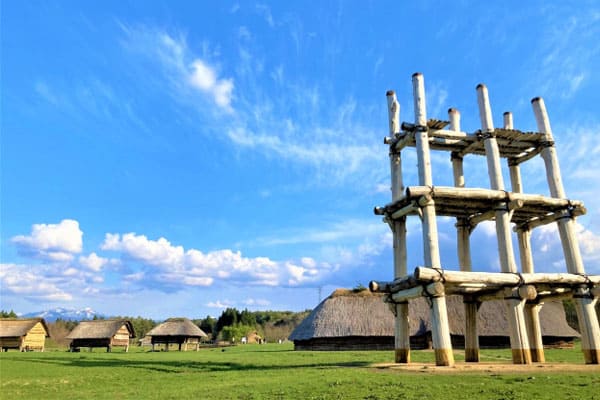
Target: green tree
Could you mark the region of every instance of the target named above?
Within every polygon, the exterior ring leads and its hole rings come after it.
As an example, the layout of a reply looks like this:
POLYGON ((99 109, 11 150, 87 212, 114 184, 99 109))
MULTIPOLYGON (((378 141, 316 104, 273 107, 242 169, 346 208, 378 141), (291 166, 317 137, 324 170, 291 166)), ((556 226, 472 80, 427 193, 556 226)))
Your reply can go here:
POLYGON ((241 341, 241 338, 248 335, 248 333, 252 332, 256 329, 252 326, 237 324, 233 326, 227 326, 222 329, 221 334, 222 339, 228 341, 237 343, 241 341))
POLYGON ((215 333, 220 333, 224 327, 228 326, 232 326, 238 323, 239 319, 239 312, 234 308, 226 308, 222 313, 217 322, 215 326, 215 333))
POLYGON ((10 311, 6 311, 2 310, 0 312, 0 317, 3 318, 17 318, 17 314, 11 309, 10 311))
POLYGON ((196 319, 191 321, 198 326, 203 331, 208 335, 210 336, 214 334, 217 322, 217 319, 214 318, 210 316, 207 316, 203 319, 196 319))

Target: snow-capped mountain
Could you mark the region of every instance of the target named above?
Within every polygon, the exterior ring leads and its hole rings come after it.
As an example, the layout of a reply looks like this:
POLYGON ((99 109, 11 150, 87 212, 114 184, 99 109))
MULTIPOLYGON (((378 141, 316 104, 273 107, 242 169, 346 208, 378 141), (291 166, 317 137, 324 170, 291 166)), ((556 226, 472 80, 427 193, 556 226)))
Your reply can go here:
POLYGON ((50 310, 28 313, 23 315, 23 317, 40 317, 44 318, 48 322, 52 322, 58 319, 67 320, 89 320, 94 318, 94 316, 103 317, 103 315, 97 313, 89 307, 77 310, 73 309, 59 307, 54 309, 50 310))

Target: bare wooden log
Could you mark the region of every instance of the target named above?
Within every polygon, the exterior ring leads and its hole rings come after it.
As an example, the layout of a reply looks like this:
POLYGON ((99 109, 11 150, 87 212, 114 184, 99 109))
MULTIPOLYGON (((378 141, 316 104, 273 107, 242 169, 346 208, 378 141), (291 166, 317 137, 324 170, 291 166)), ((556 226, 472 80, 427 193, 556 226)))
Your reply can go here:
POLYGON ((407 276, 402 278, 397 279, 391 282, 375 281, 371 281, 369 284, 369 288, 371 292, 378 293, 391 293, 410 288, 420 285, 421 283, 416 280, 413 276, 407 276))
MULTIPOLYGON (((417 73, 413 75, 413 90, 415 117, 415 124, 418 128, 415 136, 417 144, 417 156, 419 175, 419 183, 423 186, 433 186, 427 131, 427 123, 425 97, 424 80, 422 74, 417 73)), ((438 240, 437 225, 435 213, 435 205, 430 201, 423 209, 423 239, 425 263, 435 268, 441 268, 438 244, 438 240)), ((424 196, 429 193, 423 193, 424 196)))
POLYGON ((525 300, 511 298, 506 300, 507 312, 507 317, 509 325, 509 329, 513 363, 516 364, 529 364, 532 362, 530 349, 525 322, 524 309, 525 300))
POLYGON ((399 303, 405 302, 410 300, 416 298, 423 296, 424 290, 423 285, 414 287, 402 290, 392 293, 390 297, 394 302, 399 303))
POLYGON ((541 308, 541 304, 525 304, 524 311, 525 319, 529 336, 529 341, 531 348, 531 358, 533 363, 544 363, 545 359, 541 328, 539 317, 539 313, 541 308))
MULTIPOLYGON (((396 362, 401 363, 406 363, 410 362, 410 338, 408 304, 395 305, 395 346, 396 362)), ((406 224, 405 215, 397 215, 396 217, 392 216, 393 220, 391 224, 393 233, 394 273, 394 278, 400 278, 407 274, 406 224)), ((401 154, 399 150, 390 150, 390 158, 392 201, 397 201, 402 197, 404 189, 402 171, 401 154)), ((388 91, 387 94, 389 125, 389 131, 390 135, 394 136, 400 131, 400 106, 393 91, 388 91)))
POLYGON ((465 309, 465 362, 479 362, 480 357, 479 344, 477 332, 477 314, 480 302, 475 301, 465 301, 464 305, 465 309))
MULTIPOLYGON (((533 98, 532 104, 539 132, 544 133, 548 146, 544 147, 541 153, 546 169, 547 179, 552 197, 562 198, 566 197, 561 177, 558 159, 553 143, 553 136, 544 101, 540 98, 533 98)), ((584 353, 585 362, 589 364, 600 364, 600 327, 597 315, 593 307, 589 307, 591 302, 584 298, 576 298, 576 307, 582 338, 582 349, 584 353)), ((573 219, 560 219, 557 223, 568 271, 572 273, 585 274, 583 263, 580 252, 573 219)))
MULTIPOLYGON (((419 128, 416 134, 417 159, 419 170, 419 184, 425 186, 433 186, 427 129, 426 108, 424 81, 423 75, 419 73, 414 73, 412 79, 415 116, 415 125, 419 128)), ((445 297, 441 296, 433 299, 431 312, 432 320, 432 338, 436 359, 436 365, 443 366, 450 366, 454 364, 447 313, 445 297)), ((425 263, 434 268, 441 268, 438 239, 435 206, 432 201, 422 209, 423 215, 423 238, 425 263)))
POLYGON ((395 345, 395 363, 410 363, 410 327, 408 318, 409 312, 409 305, 407 301, 403 303, 395 304, 395 345))
POLYGON ((410 186, 406 188, 406 198, 414 199, 426 195, 431 195, 434 201, 437 198, 445 198, 461 200, 466 204, 472 201, 481 201, 488 202, 493 201, 497 202, 518 200, 523 201, 523 205, 528 204, 536 206, 544 206, 557 208, 566 207, 579 207, 584 205, 581 201, 546 197, 547 196, 518 193, 510 193, 502 190, 471 188, 462 188, 438 186, 433 187, 427 186, 410 186))
POLYGON ((417 267, 414 271, 413 275, 416 280, 423 283, 438 281, 443 281, 447 284, 452 283, 483 283, 508 286, 515 286, 521 284, 542 284, 546 283, 558 285, 584 285, 589 284, 596 285, 600 284, 600 275, 582 275, 563 273, 540 273, 528 274, 506 273, 480 272, 469 272, 433 269, 426 267, 417 267))
POLYGON ((398 219, 404 217, 408 215, 412 215, 417 214, 420 208, 416 201, 412 202, 406 206, 392 213, 391 217, 393 220, 398 219))
POLYGON ((400 151, 405 147, 409 145, 415 141, 415 137, 414 132, 407 132, 403 135, 399 136, 398 140, 393 144, 393 147, 395 151, 400 151))
MULTIPOLYGON (((539 315, 539 310, 540 306, 536 304, 526 304, 523 311, 524 313, 527 332, 531 350, 531 356, 532 362, 544 362, 545 359, 539 315)), ((517 232, 521 270, 524 273, 534 273, 533 259, 531 247, 531 231, 528 229, 520 229, 517 232)), ((518 193, 522 193, 523 191, 519 164, 509 163, 509 167, 512 191, 518 193)), ((508 129, 513 129, 513 120, 511 112, 504 112, 504 127, 508 129)), ((536 296, 529 300, 534 300, 537 296, 536 292, 536 296)))
POLYGON ((523 223, 517 225, 513 230, 517 231, 526 229, 531 230, 537 227, 545 225, 556 222, 560 219, 569 218, 580 216, 586 213, 585 207, 578 207, 571 210, 563 210, 553 213, 547 215, 542 217, 536 217, 529 220, 523 223))
MULTIPOLYGON (((500 157, 497 143, 493 133, 493 123, 487 88, 481 83, 477 88, 479 111, 482 124, 482 130, 486 136, 484 142, 491 186, 491 189, 504 191, 504 184, 500 164, 500 157)), ((514 255, 510 231, 510 222, 508 212, 499 210, 496 214, 496 230, 498 241, 498 250, 500 258, 500 264, 503 272, 516 272, 516 266, 514 260, 514 255)))
POLYGON ((469 224, 473 227, 477 226, 480 223, 486 221, 491 220, 495 218, 496 212, 495 210, 492 210, 476 215, 468 219, 469 224))
POLYGON ((525 301, 534 301, 537 297, 537 291, 533 285, 522 285, 524 286, 512 287, 506 287, 493 291, 482 292, 483 294, 475 296, 476 300, 481 302, 502 299, 517 299, 525 301))
MULTIPOLYGON (((474 302, 464 302, 465 316, 465 362, 479 362, 479 344, 477 330, 477 316, 478 304, 474 302)), ((472 271, 470 248, 470 236, 471 228, 470 221, 463 218, 457 218, 457 248, 459 264, 461 271, 472 271)), ((465 184, 463 166, 463 157, 453 152, 451 158, 453 168, 454 186, 464 188, 465 184)), ((460 114, 458 110, 451 108, 448 111, 451 130, 458 134, 460 130, 460 114)), ((481 288, 481 284, 477 285, 481 288)))

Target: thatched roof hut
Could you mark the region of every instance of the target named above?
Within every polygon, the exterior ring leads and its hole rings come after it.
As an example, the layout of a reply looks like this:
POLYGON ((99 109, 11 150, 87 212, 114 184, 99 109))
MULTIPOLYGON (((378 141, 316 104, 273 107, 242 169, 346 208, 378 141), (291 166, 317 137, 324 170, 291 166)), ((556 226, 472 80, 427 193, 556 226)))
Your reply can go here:
POLYGON ((5 352, 9 349, 17 349, 20 351, 30 351, 35 350, 44 351, 45 343, 45 338, 49 336, 49 330, 43 318, 20 319, 10 318, 2 318, 0 321, 0 349, 5 352))
POLYGON ((195 346, 195 350, 198 350, 200 341, 204 338, 208 338, 208 335, 204 332, 190 320, 186 318, 171 318, 157 326, 147 333, 147 336, 151 337, 151 344, 154 351, 155 344, 165 344, 165 350, 168 351, 170 343, 178 344, 180 352, 182 347, 185 352, 190 344, 195 346))
MULTIPOLYGON (((393 349, 394 341, 394 317, 388 305, 383 302, 382 295, 364 291, 356 292, 344 289, 338 289, 316 307, 309 315, 292 333, 289 339, 294 341, 296 350, 358 350, 393 349)), ((478 331, 481 348, 498 347, 506 347, 510 345, 508 324, 505 304, 501 301, 489 301, 482 304, 478 314, 478 331)), ((560 302, 546 302, 541 310, 540 317, 544 345, 557 345, 570 343, 580 335, 567 324, 563 307, 560 302)), ((411 348, 431 348, 431 333, 430 310, 425 298, 419 298, 410 302, 409 313, 411 341, 411 348)), ((447 305, 452 345, 457 348, 464 347, 465 318, 462 296, 447 296, 447 305)))
POLYGON ((111 320, 102 320, 82 321, 68 334, 66 338, 71 340, 70 347, 72 351, 78 351, 80 347, 88 347, 90 350, 95 347, 106 347, 108 353, 115 346, 125 347, 125 351, 128 351, 129 345, 129 339, 135 337, 134 329, 132 324, 129 320, 121 319, 113 319, 111 320))

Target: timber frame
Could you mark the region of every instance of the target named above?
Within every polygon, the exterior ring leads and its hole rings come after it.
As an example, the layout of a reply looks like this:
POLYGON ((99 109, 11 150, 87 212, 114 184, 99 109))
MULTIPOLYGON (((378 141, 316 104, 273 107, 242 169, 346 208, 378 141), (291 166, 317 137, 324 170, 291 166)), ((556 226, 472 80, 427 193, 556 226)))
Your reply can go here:
POLYGON ((477 331, 477 312, 482 301, 504 299, 506 303, 513 363, 545 362, 539 316, 540 307, 546 299, 570 297, 574 299, 582 337, 582 348, 586 364, 600 364, 600 330, 597 316, 594 308, 600 295, 600 276, 586 276, 575 230, 575 218, 587 212, 582 202, 566 199, 551 129, 543 98, 533 98, 532 105, 539 132, 524 132, 514 129, 511 112, 503 113, 503 128, 494 128, 487 88, 482 83, 476 87, 482 128, 474 133, 463 132, 460 128, 460 113, 454 108, 448 109, 449 121, 427 119, 423 74, 417 73, 412 76, 415 122, 400 124, 400 106, 393 91, 387 91, 389 134, 383 141, 389 146, 392 200, 388 205, 374 208, 374 213, 383 217, 393 232, 394 280, 390 282, 370 282, 370 291, 386 293, 385 299, 395 316, 395 362, 410 363, 410 343, 408 313, 409 300, 422 296, 427 297, 431 308, 432 338, 437 366, 452 366, 454 361, 448 323, 445 296, 451 294, 463 295, 465 310, 465 362, 479 362, 479 347, 477 331), (567 268, 566 273, 534 273, 531 245, 531 229, 551 223, 557 223, 567 268), (470 234, 478 224, 488 219, 495 222, 501 273, 472 272, 470 249, 470 234), (436 216, 456 217, 458 256, 461 271, 446 270, 441 267, 437 230, 436 216), (543 158, 551 197, 524 193, 519 165, 539 155, 543 158), (418 216, 422 223, 424 266, 416 268, 412 274, 407 274, 406 218, 410 216, 418 216), (491 189, 464 187, 463 158, 470 154, 486 156, 491 189), (455 187, 433 186, 430 150, 450 152, 455 187), (401 153, 407 147, 414 147, 417 154, 419 185, 405 187, 403 183, 401 153), (511 192, 505 189, 501 167, 501 158, 507 159, 511 182, 511 192), (510 229, 511 223, 517 235, 521 270, 517 270, 510 229))

